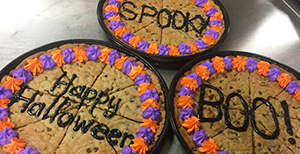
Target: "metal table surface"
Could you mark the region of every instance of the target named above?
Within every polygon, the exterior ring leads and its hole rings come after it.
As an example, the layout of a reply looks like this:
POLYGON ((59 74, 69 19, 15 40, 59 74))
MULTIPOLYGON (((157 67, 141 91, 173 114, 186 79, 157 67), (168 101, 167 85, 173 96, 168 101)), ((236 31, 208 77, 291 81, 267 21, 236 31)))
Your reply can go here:
MULTIPOLYGON (((102 29, 99 26, 96 15, 96 7, 99 0, 29 0, 25 1, 19 0, 11 0, 7 1, 0 1, 0 70, 16 57, 27 51, 45 44, 59 40, 81 38, 99 39, 109 41, 102 29)), ((230 32, 224 43, 220 46, 219 50, 234 50, 247 51, 264 55, 278 61, 286 64, 299 71, 300 67, 299 63, 300 59, 300 20, 282 1, 276 0, 219 0, 223 3, 229 14, 231 24, 230 32)), ((186 153, 176 136, 170 135, 161 148, 160 153, 170 153, 182 154, 186 153)), ((167 84, 169 85, 176 71, 165 70, 159 69, 167 84)))

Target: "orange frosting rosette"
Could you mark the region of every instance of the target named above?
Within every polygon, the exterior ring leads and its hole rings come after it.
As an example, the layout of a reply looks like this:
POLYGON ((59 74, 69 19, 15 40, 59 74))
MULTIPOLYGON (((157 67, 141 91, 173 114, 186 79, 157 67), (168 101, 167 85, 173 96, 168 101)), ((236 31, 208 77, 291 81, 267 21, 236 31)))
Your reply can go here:
POLYGON ((267 74, 269 71, 270 63, 269 63, 265 61, 261 61, 257 63, 257 69, 258 69, 257 73, 260 75, 267 76, 267 74))
POLYGON ((129 74, 128 75, 131 79, 135 79, 138 75, 145 74, 145 72, 144 72, 142 67, 140 66, 135 66, 137 67, 133 66, 132 67, 132 68, 129 74))
POLYGON ((203 42, 204 42, 209 45, 213 45, 215 41, 215 37, 214 39, 211 35, 204 35, 203 39, 202 37, 203 42))
POLYGON ((135 49, 138 44, 142 39, 140 36, 136 36, 132 37, 129 41, 130 46, 131 44, 135 49))
POLYGON ((10 101, 9 99, 4 97, 5 98, 0 98, 0 107, 7 108, 8 108, 8 103, 9 105, 10 101))
POLYGON ((300 101, 300 90, 298 90, 294 92, 295 96, 295 99, 298 101, 300 101))
POLYGON ((159 53, 158 49, 158 45, 159 44, 153 43, 149 45, 149 48, 144 52, 151 54, 158 54, 159 53))
MULTIPOLYGON (((118 27, 120 28, 116 28, 114 31, 115 35, 119 37, 123 37, 121 36, 125 33, 127 33, 131 31, 129 30, 125 27, 118 27)), ((139 39, 138 37, 136 40, 132 40, 134 41, 138 41, 139 42, 138 38, 139 39)))
POLYGON ((8 153, 12 154, 16 154, 20 151, 25 149, 24 148, 26 147, 26 144, 22 138, 19 139, 15 137, 14 136, 11 140, 11 143, 8 144, 3 146, 3 150, 8 153))
POLYGON ((223 20, 223 14, 218 12, 214 13, 216 14, 211 15, 210 20, 210 21, 214 19, 223 20))
POLYGON ((208 80, 209 78, 209 71, 206 66, 200 65, 195 68, 195 73, 201 77, 203 81, 204 80, 208 80))
POLYGON ((193 103, 194 105, 194 100, 189 96, 187 96, 183 95, 179 97, 177 101, 177 106, 184 109, 187 107, 193 108, 192 107, 193 103))
POLYGON ((118 8, 117 4, 113 5, 109 5, 105 7, 105 11, 112 11, 118 13, 119 12, 119 8, 118 8))
POLYGON ((200 126, 200 122, 198 118, 194 116, 189 117, 188 119, 184 120, 184 123, 183 121, 182 126, 188 129, 187 132, 189 133, 193 131, 198 131, 200 126))
POLYGON ((212 25, 211 28, 212 29, 217 32, 221 32, 220 31, 222 27, 223 26, 212 25))
POLYGON ((141 137, 138 137, 132 140, 133 142, 134 143, 129 146, 133 149, 133 150, 139 154, 146 154, 146 153, 148 150, 147 142, 141 137))
POLYGON ((209 137, 208 141, 204 141, 202 144, 202 145, 199 149, 200 152, 208 154, 217 154, 217 150, 219 150, 219 145, 216 143, 215 143, 214 139, 210 138, 209 137))
POLYGON ((192 54, 193 53, 198 49, 196 46, 195 42, 191 43, 191 42, 186 43, 190 46, 190 50, 192 54))
POLYGON ((290 81, 291 83, 291 78, 289 74, 285 73, 282 73, 278 78, 277 76, 277 80, 279 84, 282 88, 285 88, 290 81))
POLYGON ((63 55, 61 54, 62 52, 62 50, 55 50, 50 53, 50 54, 53 60, 54 60, 58 67, 62 67, 63 63, 64 65, 65 63, 63 59, 63 55))
POLYGON ((214 3, 210 3, 208 0, 207 3, 202 6, 203 7, 202 11, 204 12, 214 7, 214 3))
POLYGON ((14 128, 15 126, 15 124, 10 121, 12 120, 8 117, 4 117, 3 120, 0 120, 0 131, 4 130, 4 129, 9 127, 10 128, 14 128))
POLYGON ((156 99, 152 98, 153 99, 149 98, 143 102, 141 106, 142 111, 143 111, 150 107, 151 106, 154 108, 158 109, 159 107, 159 105, 156 99))
POLYGON ((22 85, 23 81, 22 79, 18 79, 13 77, 8 76, 7 75, 6 80, 2 85, 2 86, 12 90, 12 94, 13 93, 16 91, 20 90, 20 85, 22 85))
POLYGON ((101 55, 99 56, 99 60, 106 63, 106 64, 110 63, 108 62, 109 54, 111 51, 111 49, 107 48, 105 48, 101 50, 101 55))
POLYGON ((169 55, 172 56, 179 56, 180 54, 179 50, 178 50, 177 46, 172 46, 174 45, 168 47, 170 48, 169 52, 169 55))
POLYGON ((117 16, 113 16, 109 18, 108 17, 108 21, 113 21, 111 20, 118 21, 120 20, 120 16, 118 14, 117 16))
POLYGON ((153 121, 150 117, 149 119, 143 119, 143 123, 142 123, 139 125, 146 128, 150 128, 154 134, 155 132, 156 134, 156 129, 160 128, 159 127, 157 124, 157 121, 153 121))
POLYGON ((43 72, 43 68, 42 61, 37 58, 33 58, 35 59, 28 59, 26 60, 28 64, 25 66, 23 67, 26 69, 30 71, 34 76, 38 73, 42 73, 43 72))
POLYGON ((247 66, 247 60, 246 62, 247 58, 244 58, 244 59, 240 56, 236 56, 238 57, 233 58, 232 62, 233 66, 233 68, 240 72, 240 71, 244 71, 245 69, 246 64, 247 66))
POLYGON ((87 54, 86 50, 83 49, 77 46, 78 47, 73 48, 75 58, 74 58, 73 62, 80 61, 78 62, 88 61, 87 54))
POLYGON ((151 90, 155 90, 155 88, 153 84, 149 83, 141 83, 139 86, 138 91, 139 95, 141 95, 149 89, 151 90))
POLYGON ((121 58, 115 60, 115 64, 114 65, 117 69, 122 70, 123 68, 123 66, 124 62, 129 58, 127 57, 122 55, 121 58))
POLYGON ((194 91, 198 88, 197 80, 195 79, 194 79, 187 77, 183 77, 180 82, 180 84, 185 86, 191 90, 194 91))
POLYGON ((217 73, 223 73, 225 69, 225 64, 223 60, 223 58, 217 56, 213 58, 212 57, 213 66, 214 64, 214 69, 215 69, 217 73))

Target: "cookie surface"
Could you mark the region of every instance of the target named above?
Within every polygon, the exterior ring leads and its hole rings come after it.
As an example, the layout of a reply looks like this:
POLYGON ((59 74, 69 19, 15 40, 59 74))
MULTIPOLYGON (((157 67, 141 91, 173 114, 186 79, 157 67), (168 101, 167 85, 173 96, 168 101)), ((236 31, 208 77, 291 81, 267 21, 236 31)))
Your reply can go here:
POLYGON ((101 24, 103 23, 105 29, 115 37, 120 42, 130 47, 149 54, 164 56, 184 56, 202 52, 211 48, 217 44, 225 33, 229 23, 227 17, 225 10, 221 4, 212 0, 195 0, 187 1, 165 0, 149 0, 145 1, 139 0, 106 0, 100 5, 102 12, 98 12, 103 20, 101 24))
POLYGON ((30 56, 25 59, 7 75, 2 77, 0 89, 0 130, 0 134, 5 137, 0 141, 4 152, 9 153, 25 152, 39 153, 125 153, 130 150, 140 153, 147 153, 153 149, 162 134, 166 119, 164 100, 165 100, 160 81, 154 72, 134 57, 129 56, 112 48, 97 44, 83 44, 65 44, 30 56))
POLYGON ((243 53, 233 53, 237 56, 233 56, 221 54, 223 56, 205 56, 210 58, 194 61, 193 66, 182 74, 178 74, 178 80, 173 80, 171 87, 175 89, 173 101, 174 103, 174 115, 175 126, 180 135, 192 153, 216 152, 231 153, 289 153, 294 154, 300 152, 299 131, 299 113, 300 105, 299 101, 300 83, 296 78, 299 74, 293 74, 294 71, 271 60, 263 58, 257 55, 249 56, 243 56, 243 53))

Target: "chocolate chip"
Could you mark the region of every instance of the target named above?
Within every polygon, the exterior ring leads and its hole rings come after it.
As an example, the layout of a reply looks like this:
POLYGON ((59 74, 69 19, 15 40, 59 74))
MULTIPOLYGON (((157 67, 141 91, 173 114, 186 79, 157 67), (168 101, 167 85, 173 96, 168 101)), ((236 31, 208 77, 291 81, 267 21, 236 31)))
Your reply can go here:
POLYGON ((238 88, 237 93, 241 93, 241 90, 239 89, 238 88))
POLYGON ((86 150, 87 153, 91 153, 93 151, 89 148, 87 149, 86 150))
POLYGON ((229 89, 233 89, 232 85, 231 87, 230 85, 229 89))
POLYGON ((226 74, 222 74, 223 77, 226 78, 227 78, 227 75, 226 74))
POLYGON ((261 91, 257 92, 261 95, 262 95, 262 92, 261 91))
POLYGON ((48 132, 52 131, 52 129, 48 127, 47 126, 47 130, 48 132))
POLYGON ((94 150, 94 152, 97 152, 99 148, 97 147, 95 147, 94 150))
POLYGON ((261 143, 258 143, 258 146, 261 147, 261 143))

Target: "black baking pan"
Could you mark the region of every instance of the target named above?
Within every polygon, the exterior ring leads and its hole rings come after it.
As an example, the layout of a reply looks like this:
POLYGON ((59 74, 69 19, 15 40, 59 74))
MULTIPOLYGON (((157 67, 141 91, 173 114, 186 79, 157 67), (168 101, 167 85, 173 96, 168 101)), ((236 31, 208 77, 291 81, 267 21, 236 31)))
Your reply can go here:
POLYGON ((175 123, 174 114, 174 104, 175 106, 174 100, 175 96, 176 86, 179 80, 184 74, 186 72, 192 69, 192 67, 198 63, 199 62, 206 59, 210 59, 216 56, 222 56, 220 57, 227 56, 237 56, 237 55, 253 57, 269 62, 270 64, 274 64, 282 68, 291 73, 298 79, 300 79, 300 73, 295 70, 292 68, 286 65, 282 64, 267 57, 260 55, 247 52, 239 51, 221 51, 219 52, 211 53, 200 56, 197 57, 186 64, 177 72, 172 81, 170 85, 169 90, 168 101, 170 109, 169 112, 170 118, 170 122, 174 132, 179 139, 179 140, 189 154, 192 154, 192 152, 189 148, 187 143, 184 140, 177 128, 175 123))
POLYGON ((141 55, 142 56, 147 60, 155 67, 166 69, 178 69, 195 57, 208 53, 212 52, 217 51, 218 47, 223 43, 227 36, 229 32, 230 26, 230 22, 228 14, 225 8, 219 0, 214 0, 214 1, 220 8, 223 14, 223 18, 225 22, 225 29, 224 33, 221 37, 217 44, 216 44, 212 47, 202 52, 185 56, 164 56, 149 54, 138 50, 132 47, 121 41, 111 33, 106 25, 105 26, 103 15, 103 7, 104 3, 108 0, 100 0, 98 4, 97 10, 97 14, 98 20, 100 25, 104 31, 109 37, 111 40, 129 50, 131 50, 141 55))
POLYGON ((130 56, 135 57, 144 64, 144 66, 150 70, 155 73, 155 74, 159 79, 164 95, 165 101, 166 119, 163 130, 159 138, 155 144, 155 146, 147 153, 151 154, 155 154, 158 151, 160 147, 164 142, 165 138, 167 137, 169 132, 170 132, 169 115, 167 111, 169 110, 169 103, 167 103, 167 97, 168 89, 165 82, 162 77, 156 69, 143 58, 137 54, 133 52, 127 50, 123 48, 110 43, 98 40, 86 39, 74 39, 70 40, 65 40, 59 41, 44 45, 27 52, 13 60, 0 71, 0 80, 4 76, 9 74, 16 66, 25 59, 30 56, 41 51, 46 51, 53 48, 58 47, 64 44, 80 43, 91 44, 97 44, 109 47, 117 50, 122 53, 124 53, 130 56))

